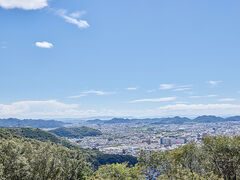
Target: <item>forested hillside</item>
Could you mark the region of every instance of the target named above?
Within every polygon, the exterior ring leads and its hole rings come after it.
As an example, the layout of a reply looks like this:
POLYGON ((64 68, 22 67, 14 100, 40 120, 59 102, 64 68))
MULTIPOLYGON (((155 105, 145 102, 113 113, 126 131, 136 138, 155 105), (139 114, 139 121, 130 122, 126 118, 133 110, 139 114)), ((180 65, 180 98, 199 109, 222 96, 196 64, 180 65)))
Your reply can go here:
POLYGON ((13 135, 28 138, 35 139, 40 141, 45 142, 49 141, 56 144, 60 144, 68 148, 80 149, 80 147, 78 145, 74 144, 67 140, 63 138, 59 137, 54 134, 50 132, 46 131, 36 128, 6 128, 5 130, 9 132, 13 135))
POLYGON ((208 137, 204 138, 202 146, 198 147, 193 143, 188 144, 172 151, 162 152, 149 152, 142 151, 138 159, 138 164, 130 167, 126 163, 120 164, 110 164, 101 166, 97 169, 94 168, 93 164, 88 160, 92 158, 91 154, 87 154, 80 150, 71 149, 64 147, 59 144, 57 145, 50 142, 41 142, 37 140, 26 138, 8 137, 8 132, 1 130, 0 153, 0 179, 21 179, 25 180, 46 179, 51 179, 56 180, 60 179, 67 180, 71 179, 75 180, 79 179, 96 180, 142 180, 146 178, 150 180, 154 179, 163 180, 171 179, 188 180, 218 180, 222 179, 229 180, 236 180, 240 178, 240 137, 208 137))
POLYGON ((71 138, 82 138, 86 136, 95 136, 102 135, 102 132, 98 130, 84 126, 80 127, 63 127, 55 129, 50 131, 51 132, 57 135, 57 136, 71 138))
POLYGON ((80 150, 85 156, 85 157, 89 163, 91 163, 92 167, 95 169, 102 165, 115 163, 119 163, 130 162, 127 164, 131 165, 135 165, 137 163, 137 159, 135 157, 127 155, 121 155, 105 154, 99 151, 97 151, 89 149, 83 149, 79 146, 67 140, 49 132, 40 129, 28 128, 0 128, 0 138, 3 139, 21 139, 24 137, 25 142, 26 141, 31 141, 32 139, 37 140, 43 142, 50 142, 53 144, 60 145, 64 147, 66 147, 73 150, 80 150))
POLYGON ((186 145, 172 151, 162 152, 153 152, 149 153, 142 151, 138 159, 139 160, 139 164, 144 170, 145 175, 150 179, 157 176, 159 180, 172 179, 184 179, 188 180, 197 179, 202 180, 206 179, 213 180, 221 179, 228 180, 236 180, 240 179, 240 136, 231 137, 223 136, 217 137, 205 137, 202 142, 202 146, 198 146, 194 143, 190 143, 186 145))

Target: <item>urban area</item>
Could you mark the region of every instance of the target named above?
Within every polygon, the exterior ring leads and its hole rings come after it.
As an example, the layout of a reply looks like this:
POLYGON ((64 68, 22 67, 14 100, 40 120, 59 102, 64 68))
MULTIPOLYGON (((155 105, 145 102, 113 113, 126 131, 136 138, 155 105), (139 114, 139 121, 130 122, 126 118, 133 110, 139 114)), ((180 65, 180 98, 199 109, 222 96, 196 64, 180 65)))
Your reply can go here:
POLYGON ((94 149, 110 154, 124 154, 129 155, 138 156, 140 150, 155 151, 162 151, 171 150, 178 147, 183 145, 189 142, 196 142, 199 146, 201 143, 201 141, 204 136, 227 135, 227 136, 240 135, 240 122, 220 122, 216 123, 200 123, 178 124, 153 125, 145 124, 130 123, 106 124, 87 124, 86 126, 96 129, 100 130, 103 134, 99 136, 91 137, 86 137, 79 139, 68 139, 71 141, 78 144, 83 148, 87 148, 94 149))

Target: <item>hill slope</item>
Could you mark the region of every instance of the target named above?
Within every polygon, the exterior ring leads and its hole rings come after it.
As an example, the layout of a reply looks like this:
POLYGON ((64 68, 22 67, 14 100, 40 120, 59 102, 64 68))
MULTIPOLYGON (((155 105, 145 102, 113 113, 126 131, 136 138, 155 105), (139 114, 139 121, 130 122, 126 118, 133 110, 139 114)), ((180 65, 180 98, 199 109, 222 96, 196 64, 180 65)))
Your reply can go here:
POLYGON ((86 136, 95 136, 102 135, 102 132, 98 130, 94 129, 84 126, 80 127, 73 127, 69 128, 63 127, 55 129, 50 131, 51 132, 57 135, 58 136, 62 137, 75 138, 82 138, 86 136))
POLYGON ((0 132, 0 138, 2 135, 2 137, 10 136, 10 135, 14 137, 23 137, 38 140, 44 142, 50 141, 51 142, 57 144, 61 144, 64 146, 69 148, 80 149, 80 146, 77 145, 70 142, 65 139, 59 137, 54 134, 37 128, 38 129, 30 128, 8 128, 2 129, 1 127, 0 132))
POLYGON ((55 144, 61 144, 66 147, 71 149, 80 150, 84 155, 88 162, 90 162, 97 170, 98 166, 102 165, 116 163, 129 162, 129 165, 134 165, 137 163, 137 159, 135 157, 127 155, 121 155, 105 154, 99 151, 95 151, 90 149, 83 149, 79 146, 75 144, 74 144, 67 140, 57 136, 56 135, 46 131, 40 129, 26 128, 0 128, 0 141, 2 139, 1 138, 8 139, 15 138, 22 139, 23 136, 26 142, 33 139, 38 141, 45 142, 49 141, 55 144))

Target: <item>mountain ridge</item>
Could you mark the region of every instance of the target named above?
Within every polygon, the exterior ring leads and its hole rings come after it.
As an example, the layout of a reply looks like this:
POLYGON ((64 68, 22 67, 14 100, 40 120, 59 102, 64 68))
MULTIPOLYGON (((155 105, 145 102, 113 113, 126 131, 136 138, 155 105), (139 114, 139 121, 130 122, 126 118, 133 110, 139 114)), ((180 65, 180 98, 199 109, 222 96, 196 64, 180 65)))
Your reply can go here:
POLYGON ((64 122, 60 121, 52 120, 32 119, 23 119, 23 120, 15 118, 8 118, 6 119, 0 119, 0 127, 23 127, 40 128, 53 128, 62 127, 69 123, 64 122))
POLYGON ((210 123, 223 122, 240 121, 240 116, 233 116, 225 118, 217 116, 211 115, 203 115, 195 118, 190 118, 177 116, 173 117, 159 118, 144 118, 140 119, 136 118, 131 119, 125 118, 114 118, 110 120, 102 120, 98 119, 92 120, 87 120, 86 123, 91 124, 109 124, 128 123, 148 123, 157 125, 158 124, 176 124, 195 123, 210 123))

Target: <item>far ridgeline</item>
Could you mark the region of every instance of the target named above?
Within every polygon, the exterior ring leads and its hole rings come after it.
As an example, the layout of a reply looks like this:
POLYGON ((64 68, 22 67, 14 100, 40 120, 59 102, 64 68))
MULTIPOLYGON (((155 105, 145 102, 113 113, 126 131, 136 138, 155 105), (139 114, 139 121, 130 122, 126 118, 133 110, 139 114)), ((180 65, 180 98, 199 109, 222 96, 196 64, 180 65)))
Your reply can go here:
POLYGON ((196 123, 207 123, 226 122, 231 122, 235 121, 236 122, 240 122, 240 116, 234 116, 226 118, 219 117, 215 116, 203 115, 205 116, 200 116, 193 119, 191 119, 186 117, 182 117, 176 116, 177 117, 158 118, 152 118, 138 119, 118 118, 114 118, 110 120, 102 120, 98 119, 92 120, 87 120, 86 123, 91 124, 118 124, 122 123, 126 124, 131 123, 144 123, 156 125, 167 124, 177 124, 196 123))
POLYGON ((26 119, 22 120, 14 118, 9 118, 7 119, 0 119, 0 127, 24 127, 41 128, 53 128, 62 127, 69 123, 66 123, 61 121, 51 120, 31 119, 26 119))

